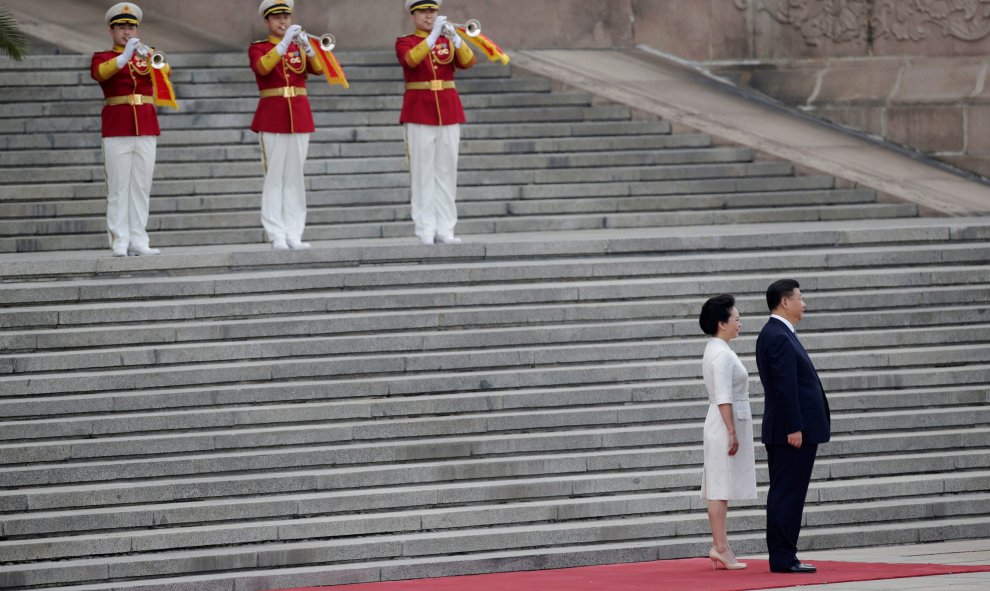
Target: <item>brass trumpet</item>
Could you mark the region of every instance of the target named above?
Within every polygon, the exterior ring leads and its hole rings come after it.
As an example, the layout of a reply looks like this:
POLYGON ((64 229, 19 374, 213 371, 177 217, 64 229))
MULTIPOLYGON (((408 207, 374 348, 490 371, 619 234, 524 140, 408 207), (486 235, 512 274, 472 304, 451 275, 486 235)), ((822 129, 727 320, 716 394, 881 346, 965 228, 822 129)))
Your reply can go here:
POLYGON ((464 28, 467 36, 470 37, 476 37, 482 33, 482 26, 480 21, 476 19, 469 19, 463 24, 447 22, 444 27, 444 35, 449 37, 457 35, 457 28, 464 28))
POLYGON ((149 46, 142 44, 137 49, 137 53, 143 57, 149 59, 151 67, 155 69, 163 69, 167 64, 167 57, 165 53, 160 51, 155 51, 149 46))
POLYGON ((331 51, 335 48, 336 44, 334 35, 328 33, 318 37, 311 35, 304 31, 300 31, 299 35, 309 39, 318 40, 320 46, 323 51, 331 51))

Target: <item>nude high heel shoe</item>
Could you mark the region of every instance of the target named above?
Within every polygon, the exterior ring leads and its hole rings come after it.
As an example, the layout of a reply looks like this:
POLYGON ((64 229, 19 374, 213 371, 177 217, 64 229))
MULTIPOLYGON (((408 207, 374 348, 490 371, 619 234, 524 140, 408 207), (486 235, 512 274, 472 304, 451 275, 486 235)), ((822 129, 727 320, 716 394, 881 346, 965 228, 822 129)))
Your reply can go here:
POLYGON ((739 562, 730 551, 723 553, 718 552, 713 546, 709 552, 709 558, 712 560, 713 570, 717 568, 717 563, 721 563, 723 567, 728 570, 739 570, 747 568, 747 564, 739 562))

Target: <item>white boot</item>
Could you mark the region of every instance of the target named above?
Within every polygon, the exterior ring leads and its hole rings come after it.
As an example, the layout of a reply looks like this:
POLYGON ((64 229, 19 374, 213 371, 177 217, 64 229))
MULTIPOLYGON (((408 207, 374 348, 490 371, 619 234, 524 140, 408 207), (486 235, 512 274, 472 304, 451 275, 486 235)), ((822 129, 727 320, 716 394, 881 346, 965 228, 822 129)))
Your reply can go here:
POLYGON ((131 245, 127 250, 127 253, 132 256, 153 256, 158 255, 162 252, 160 250, 144 246, 140 247, 131 245))
POLYGON ((459 244, 463 242, 461 238, 456 237, 452 234, 445 234, 441 235, 437 234, 436 240, 442 244, 459 244))

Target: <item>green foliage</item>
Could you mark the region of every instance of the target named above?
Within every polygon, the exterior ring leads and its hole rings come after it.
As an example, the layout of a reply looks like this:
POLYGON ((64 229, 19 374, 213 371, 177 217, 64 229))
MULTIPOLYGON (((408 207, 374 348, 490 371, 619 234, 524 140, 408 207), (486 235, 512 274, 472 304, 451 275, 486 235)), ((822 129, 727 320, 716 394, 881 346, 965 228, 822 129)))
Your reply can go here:
POLYGON ((0 52, 7 55, 16 60, 21 60, 28 54, 29 46, 27 38, 19 29, 16 22, 13 17, 5 6, 0 5, 0 52))

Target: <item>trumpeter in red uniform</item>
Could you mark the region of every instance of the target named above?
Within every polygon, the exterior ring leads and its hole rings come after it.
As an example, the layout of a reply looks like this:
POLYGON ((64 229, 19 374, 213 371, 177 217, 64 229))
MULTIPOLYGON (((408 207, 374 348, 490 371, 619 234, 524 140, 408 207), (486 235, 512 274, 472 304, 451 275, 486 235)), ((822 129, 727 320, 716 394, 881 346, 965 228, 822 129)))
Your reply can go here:
POLYGON ((403 68, 406 87, 400 121, 405 127, 411 177, 411 205, 416 234, 424 244, 461 242, 454 234, 457 218, 456 203, 460 124, 466 120, 454 80, 456 69, 469 69, 477 63, 473 52, 459 35, 446 35, 447 18, 437 15, 443 0, 405 0, 405 9, 411 13, 416 33, 396 39, 396 55, 403 68))
POLYGON ((111 248, 114 256, 159 254, 159 250, 151 248, 146 230, 149 214, 150 194, 155 165, 157 137, 160 133, 155 104, 159 94, 170 98, 159 104, 175 104, 167 79, 171 71, 167 64, 156 72, 150 64, 150 50, 139 40, 139 26, 143 16, 140 8, 133 3, 123 2, 110 7, 105 17, 114 45, 112 50, 94 53, 91 64, 91 75, 101 86, 106 100, 102 113, 102 132, 108 190, 107 220, 111 248), (158 81, 169 88, 156 88, 158 81))
POLYGON ((269 34, 267 39, 253 43, 249 49, 250 62, 261 94, 251 129, 259 133, 265 170, 265 179, 262 197, 262 224, 274 250, 310 248, 302 241, 306 218, 306 203, 304 169, 310 137, 315 130, 314 120, 307 95, 306 82, 309 74, 323 74, 323 68, 308 38, 299 26, 292 23, 293 0, 262 0, 258 13, 265 19, 269 34))

